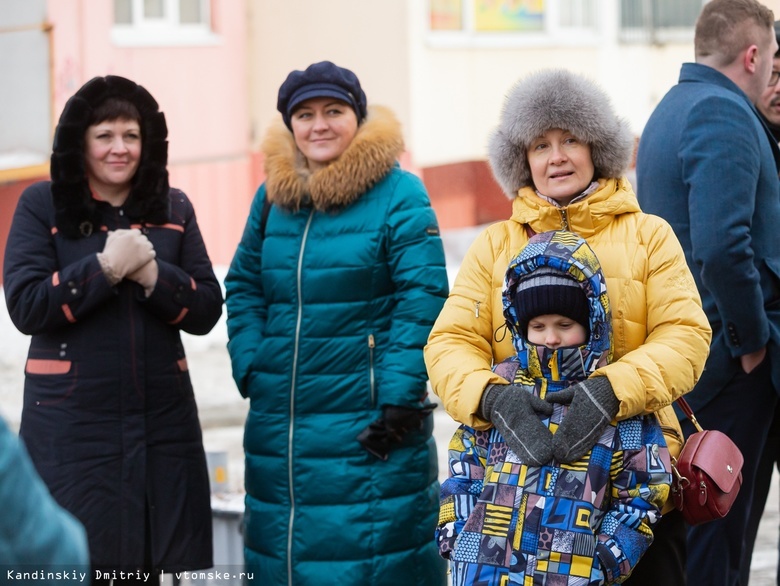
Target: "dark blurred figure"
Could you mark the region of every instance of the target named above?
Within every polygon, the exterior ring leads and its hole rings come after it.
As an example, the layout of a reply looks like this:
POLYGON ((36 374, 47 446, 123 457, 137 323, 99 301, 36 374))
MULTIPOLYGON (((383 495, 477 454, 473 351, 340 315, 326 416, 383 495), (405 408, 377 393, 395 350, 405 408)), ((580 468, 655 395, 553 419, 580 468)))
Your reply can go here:
MULTIPOLYGON (((638 196, 643 210, 667 218, 681 242, 714 333, 703 376, 686 397, 703 428, 725 432, 737 443, 745 458, 742 489, 727 518, 688 528, 688 583, 731 586, 739 584, 746 565, 747 534, 758 465, 774 415, 780 381, 780 239, 776 236, 780 218, 780 185, 777 180, 780 150, 754 107, 770 84, 775 85, 778 75, 773 72, 773 58, 778 49, 772 11, 756 0, 713 0, 704 5, 695 30, 695 62, 682 65, 679 83, 667 93, 649 119, 639 142, 637 166, 638 196)), ((681 414, 685 437, 694 431, 693 425, 681 414)))

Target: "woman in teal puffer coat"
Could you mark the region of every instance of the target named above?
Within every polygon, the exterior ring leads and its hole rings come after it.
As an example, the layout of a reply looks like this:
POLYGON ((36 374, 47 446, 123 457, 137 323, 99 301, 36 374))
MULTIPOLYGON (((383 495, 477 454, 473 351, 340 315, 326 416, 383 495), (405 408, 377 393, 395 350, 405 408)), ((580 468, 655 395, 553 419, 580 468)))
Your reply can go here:
POLYGON ((278 108, 285 122, 269 129, 263 148, 267 179, 257 192, 244 233, 226 279, 229 343, 234 378, 242 394, 251 398, 245 433, 246 471, 245 555, 247 572, 262 585, 445 585, 445 567, 432 540, 438 513, 437 463, 422 347, 448 293, 443 251, 436 219, 422 182, 399 168, 396 159, 403 149, 399 123, 386 108, 368 107, 356 75, 327 61, 291 73, 280 89, 278 108))

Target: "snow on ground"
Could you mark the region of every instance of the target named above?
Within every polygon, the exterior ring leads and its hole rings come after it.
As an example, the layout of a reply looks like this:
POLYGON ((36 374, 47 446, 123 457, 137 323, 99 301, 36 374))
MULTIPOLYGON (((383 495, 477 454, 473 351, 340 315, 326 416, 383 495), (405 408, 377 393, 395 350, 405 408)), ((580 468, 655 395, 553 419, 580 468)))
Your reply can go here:
MULTIPOLYGON (((208 335, 202 336, 182 334, 201 418, 204 428, 217 428, 224 425, 234 425, 236 421, 243 421, 248 403, 239 396, 230 373, 230 363, 226 348, 227 340, 226 313, 223 309, 222 318, 208 335)), ((23 369, 29 343, 29 337, 20 333, 11 322, 5 303, 0 304, 0 414, 8 420, 12 427, 18 427, 22 407, 23 369)), ((462 258, 471 242, 483 227, 478 227, 446 231, 442 236, 444 243, 449 278, 452 283, 462 258)), ((222 283, 228 267, 218 266, 214 269, 222 283)))

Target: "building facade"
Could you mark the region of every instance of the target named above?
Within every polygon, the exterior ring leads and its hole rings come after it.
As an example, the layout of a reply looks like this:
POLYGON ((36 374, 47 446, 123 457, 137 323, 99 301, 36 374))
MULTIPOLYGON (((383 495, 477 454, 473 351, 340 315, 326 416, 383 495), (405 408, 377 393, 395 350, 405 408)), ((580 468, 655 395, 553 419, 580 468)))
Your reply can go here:
MULTIPOLYGON (((259 145, 268 126, 278 115, 275 108, 278 88, 289 72, 326 58, 357 72, 370 101, 390 106, 402 121, 407 149, 401 164, 424 178, 443 229, 471 226, 507 217, 511 206, 493 180, 486 162, 486 144, 508 90, 523 75, 546 67, 562 67, 582 73, 607 88, 619 113, 629 121, 637 137, 657 102, 676 81, 681 63, 693 60, 693 25, 703 0, 370 0, 4 0, 0 0, 0 103, 0 247, 4 246, 13 208, 22 190, 33 181, 47 178, 52 133, 65 101, 85 82, 95 75, 116 74, 126 76, 146 87, 159 102, 169 125, 169 167, 172 185, 183 189, 193 200, 210 255, 216 265, 228 265, 239 239, 253 193, 264 177, 259 145)), ((765 1, 780 16, 780 0, 765 1)))

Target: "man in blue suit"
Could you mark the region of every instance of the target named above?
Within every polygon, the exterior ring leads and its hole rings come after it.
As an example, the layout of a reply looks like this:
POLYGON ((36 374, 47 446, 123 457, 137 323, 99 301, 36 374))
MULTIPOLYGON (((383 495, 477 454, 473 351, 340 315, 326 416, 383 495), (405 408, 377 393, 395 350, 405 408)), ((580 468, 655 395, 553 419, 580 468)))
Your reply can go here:
MULTIPOLYGON (((770 488, 775 464, 780 468, 780 403, 775 408, 774 419, 769 429, 765 446, 757 468, 756 480, 753 491, 753 502, 747 527, 745 556, 742 571, 742 583, 747 585, 749 578, 749 563, 760 522, 770 488)), ((766 88, 757 102, 756 106, 764 122, 769 129, 776 142, 780 143, 780 75, 775 75, 777 81, 766 88)), ((773 71, 780 71, 780 49, 774 56, 773 71)), ((780 20, 775 20, 774 27, 776 40, 780 43, 780 20)), ((780 567, 778 567, 776 577, 776 584, 780 585, 780 567)))
MULTIPOLYGON (((705 5, 697 21, 694 41, 696 62, 683 64, 678 83, 665 96, 651 116, 640 139, 637 162, 638 198, 644 211, 662 216, 671 224, 684 249, 713 330, 711 349, 703 376, 687 398, 703 427, 725 431, 737 444, 744 454, 743 487, 730 513, 725 519, 689 528, 687 573, 690 584, 738 585, 745 548, 745 533, 757 464, 775 408, 780 381, 780 189, 778 178, 780 152, 754 105, 771 81, 777 82, 778 75, 772 72, 773 57, 778 48, 771 11, 755 0, 713 0, 705 5)), ((689 422, 682 421, 686 436, 694 430, 689 422)))

